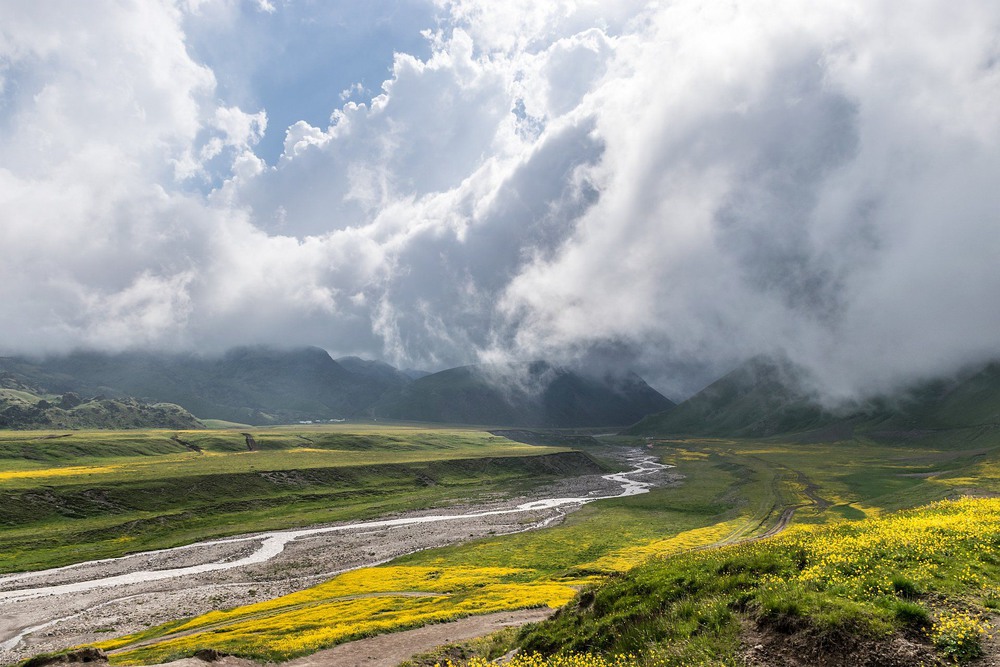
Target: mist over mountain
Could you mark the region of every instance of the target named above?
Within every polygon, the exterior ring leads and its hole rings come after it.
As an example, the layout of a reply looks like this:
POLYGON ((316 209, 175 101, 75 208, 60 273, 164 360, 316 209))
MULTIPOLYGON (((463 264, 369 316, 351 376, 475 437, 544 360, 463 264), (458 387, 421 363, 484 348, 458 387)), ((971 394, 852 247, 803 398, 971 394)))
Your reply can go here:
POLYGON ((447 370, 420 378, 400 390, 385 395, 373 408, 373 415, 394 419, 452 423, 542 427, 622 426, 630 424, 646 415, 671 408, 675 404, 650 387, 639 377, 633 373, 592 375, 541 362, 531 364, 466 366, 447 370))
POLYGON ((643 435, 696 435, 722 437, 765 437, 777 435, 797 435, 802 438, 847 439, 857 436, 894 440, 914 441, 944 433, 957 442, 990 436, 1000 425, 1000 362, 971 366, 954 375, 915 383, 901 391, 830 405, 816 388, 807 370, 784 359, 757 357, 750 360, 669 411, 646 417, 629 429, 629 433, 643 435))
MULTIPOLYGON (((808 370, 825 404, 873 397, 999 357, 1000 229, 1000 50, 1000 3, 964 0, 895 3, 843 0, 706 3, 700 0, 548 3, 457 0, 424 3, 130 2, 95 0, 47 12, 30 2, 6 2, 0 38, 0 354, 68 354, 79 346, 122 355, 122 363, 142 365, 140 348, 193 356, 253 345, 308 346, 433 371, 471 364, 540 359, 575 369, 613 351, 616 367, 633 369, 666 395, 680 400, 754 355, 783 356, 808 370)), ((329 393, 281 407, 291 414, 308 405, 349 411, 353 398, 329 393)), ((211 406, 262 406, 251 387, 216 386, 229 395, 211 406)), ((186 380, 167 379, 175 395, 192 395, 186 380)), ((326 365, 330 387, 340 372, 326 365)))
POLYGON ((447 370, 415 379, 383 362, 350 357, 335 360, 324 350, 315 347, 284 349, 257 346, 233 349, 219 356, 141 352, 111 354, 89 351, 37 359, 0 357, 0 369, 10 386, 43 387, 48 393, 102 394, 120 399, 176 403, 200 417, 252 424, 288 423, 297 421, 385 418, 403 420, 494 425, 567 427, 625 425, 674 405, 634 374, 620 369, 617 373, 576 371, 542 362, 519 365, 466 367, 447 370))

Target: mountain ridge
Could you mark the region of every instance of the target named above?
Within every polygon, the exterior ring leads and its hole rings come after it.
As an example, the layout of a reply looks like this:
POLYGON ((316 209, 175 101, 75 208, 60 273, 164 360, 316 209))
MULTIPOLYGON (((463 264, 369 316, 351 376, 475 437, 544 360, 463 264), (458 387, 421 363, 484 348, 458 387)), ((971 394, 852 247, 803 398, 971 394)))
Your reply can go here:
POLYGON ((674 405, 633 373, 594 374, 538 362, 523 365, 516 371, 486 366, 466 366, 430 374, 399 370, 386 363, 353 357, 332 358, 324 349, 313 347, 284 349, 256 346, 235 348, 217 357, 135 351, 110 354, 84 350, 46 359, 0 358, 0 371, 12 382, 24 382, 53 394, 75 392, 84 395, 103 394, 113 398, 137 397, 142 402, 167 402, 181 405, 200 417, 255 425, 349 419, 380 419, 532 427, 625 426, 650 413, 666 409, 674 405))
POLYGON ((85 399, 72 392, 60 396, 41 393, 26 386, 21 382, 8 382, 8 377, 0 377, 0 428, 20 430, 43 429, 82 429, 169 428, 187 430, 205 428, 203 424, 189 412, 180 406, 163 402, 151 404, 128 397, 111 399, 101 395, 85 399))
POLYGON ((469 365, 446 370, 417 379, 400 391, 386 395, 373 407, 373 415, 384 418, 436 422, 560 428, 579 426, 623 426, 634 422, 645 414, 671 408, 674 404, 633 373, 618 375, 589 375, 567 368, 537 361, 526 364, 500 365, 469 365))
POLYGON ((850 438, 856 434, 869 437, 911 439, 941 431, 960 429, 1000 427, 1000 363, 995 361, 965 371, 949 379, 924 380, 892 395, 886 394, 846 403, 835 408, 825 406, 816 391, 804 379, 806 371, 785 360, 754 357, 668 412, 646 416, 625 432, 632 435, 690 435, 720 437, 764 437, 795 434, 850 438))

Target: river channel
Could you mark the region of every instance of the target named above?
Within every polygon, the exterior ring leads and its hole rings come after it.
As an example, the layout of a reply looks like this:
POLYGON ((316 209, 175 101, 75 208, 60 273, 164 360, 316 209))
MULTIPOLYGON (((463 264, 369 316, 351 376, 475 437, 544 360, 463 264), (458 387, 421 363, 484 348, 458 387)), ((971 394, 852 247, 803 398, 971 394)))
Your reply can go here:
POLYGON ((343 571, 385 562, 402 554, 489 535, 504 534, 540 528, 562 519, 566 512, 595 501, 643 494, 680 476, 665 472, 671 467, 637 453, 629 457, 630 469, 622 473, 566 479, 550 490, 570 493, 559 497, 544 497, 506 505, 469 507, 452 513, 416 512, 391 518, 237 536, 116 558, 91 561, 53 569, 0 577, 0 662, 7 664, 34 654, 124 634, 173 619, 275 597, 313 585, 343 571))

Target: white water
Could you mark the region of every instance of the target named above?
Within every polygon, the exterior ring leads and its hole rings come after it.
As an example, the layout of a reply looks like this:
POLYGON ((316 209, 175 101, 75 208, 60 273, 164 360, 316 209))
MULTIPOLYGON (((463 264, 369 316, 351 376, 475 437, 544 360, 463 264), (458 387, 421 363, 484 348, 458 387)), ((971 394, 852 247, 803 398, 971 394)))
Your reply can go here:
MULTIPOLYGON (((279 531, 205 542, 175 548, 140 553, 118 558, 95 560, 59 568, 0 577, 0 587, 16 581, 22 581, 97 564, 109 563, 223 544, 259 542, 256 550, 242 558, 168 569, 144 570, 119 575, 63 584, 23 588, 0 592, 0 602, 16 602, 44 596, 83 592, 101 588, 163 580, 225 570, 267 562, 281 553, 289 543, 299 539, 334 532, 388 528, 407 525, 424 524, 551 509, 572 505, 582 505, 598 500, 626 497, 648 492, 653 484, 634 479, 672 466, 655 462, 652 457, 638 457, 630 460, 635 466, 631 471, 602 476, 607 480, 621 484, 621 492, 616 495, 543 499, 524 503, 513 508, 451 515, 434 515, 353 523, 349 524, 289 531, 279 531)), ((51 621, 43 625, 25 629, 16 636, 0 644, 0 651, 13 649, 24 636, 59 621, 51 621)))

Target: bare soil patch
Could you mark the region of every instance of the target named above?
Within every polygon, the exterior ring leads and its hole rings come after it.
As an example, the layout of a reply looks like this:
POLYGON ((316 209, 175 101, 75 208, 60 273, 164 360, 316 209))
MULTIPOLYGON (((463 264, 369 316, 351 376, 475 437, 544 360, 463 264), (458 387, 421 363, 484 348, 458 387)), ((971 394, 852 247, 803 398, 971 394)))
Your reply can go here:
POLYGON ((865 637, 845 631, 837 632, 829 631, 825 632, 809 627, 784 630, 748 622, 744 625, 742 655, 746 667, 916 667, 920 665, 928 667, 942 664, 931 645, 925 641, 898 635, 882 638, 865 637))

